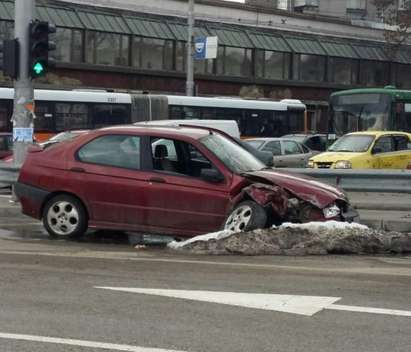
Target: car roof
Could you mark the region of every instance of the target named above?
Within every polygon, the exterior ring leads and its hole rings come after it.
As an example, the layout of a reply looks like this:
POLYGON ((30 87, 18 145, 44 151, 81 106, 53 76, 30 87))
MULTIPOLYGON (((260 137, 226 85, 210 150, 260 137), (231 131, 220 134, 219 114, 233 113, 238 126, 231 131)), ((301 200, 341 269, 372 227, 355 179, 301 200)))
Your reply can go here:
POLYGON ((245 139, 245 141, 260 141, 264 142, 277 141, 290 141, 295 142, 295 141, 287 137, 261 137, 259 138, 253 138, 245 139))
POLYGON ((101 131, 113 133, 132 133, 139 134, 160 135, 172 138, 177 136, 181 136, 190 137, 194 139, 199 139, 210 134, 212 132, 204 127, 194 127, 196 128, 189 127, 171 126, 151 125, 147 125, 142 126, 138 125, 120 125, 107 127, 99 129, 98 131, 101 131))
POLYGON ((398 131, 362 131, 360 132, 354 132, 346 134, 348 135, 369 135, 373 136, 378 137, 385 135, 400 134, 408 136, 410 138, 411 138, 411 134, 406 132, 398 131))

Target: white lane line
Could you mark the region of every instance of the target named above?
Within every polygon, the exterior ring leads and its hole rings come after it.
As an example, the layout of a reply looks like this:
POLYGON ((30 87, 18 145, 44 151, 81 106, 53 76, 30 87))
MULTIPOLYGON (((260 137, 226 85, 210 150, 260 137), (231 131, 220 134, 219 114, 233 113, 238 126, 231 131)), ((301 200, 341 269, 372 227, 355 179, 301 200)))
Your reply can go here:
POLYGON ((43 336, 20 334, 4 333, 0 333, 0 339, 16 340, 25 341, 56 344, 85 347, 115 351, 140 352, 185 352, 183 351, 173 350, 167 349, 151 348, 143 347, 121 344, 115 344, 92 341, 72 339, 59 338, 43 336))
POLYGON ((250 293, 225 292, 193 290, 180 290, 158 289, 134 288, 112 287, 95 287, 95 288, 141 294, 161 296, 190 300, 215 303, 240 307, 266 310, 282 312, 307 316, 311 316, 326 308, 342 298, 339 297, 306 296, 296 295, 268 294, 250 293))
POLYGON ((411 311, 399 310, 386 309, 378 308, 367 307, 355 306, 333 304, 329 306, 325 309, 333 310, 346 311, 363 313, 380 314, 387 315, 402 316, 411 317, 411 311))

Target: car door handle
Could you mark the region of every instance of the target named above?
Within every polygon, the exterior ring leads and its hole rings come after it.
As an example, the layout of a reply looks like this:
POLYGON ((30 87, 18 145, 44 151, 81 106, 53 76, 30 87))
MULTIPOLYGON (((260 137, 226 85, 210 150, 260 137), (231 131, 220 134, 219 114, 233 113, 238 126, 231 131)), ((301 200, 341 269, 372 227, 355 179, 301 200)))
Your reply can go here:
POLYGON ((85 171, 85 169, 78 167, 74 167, 70 169, 70 171, 75 172, 84 173, 85 171))
POLYGON ((149 181, 149 182, 154 183, 166 183, 165 179, 158 177, 152 177, 154 178, 150 178, 149 181))

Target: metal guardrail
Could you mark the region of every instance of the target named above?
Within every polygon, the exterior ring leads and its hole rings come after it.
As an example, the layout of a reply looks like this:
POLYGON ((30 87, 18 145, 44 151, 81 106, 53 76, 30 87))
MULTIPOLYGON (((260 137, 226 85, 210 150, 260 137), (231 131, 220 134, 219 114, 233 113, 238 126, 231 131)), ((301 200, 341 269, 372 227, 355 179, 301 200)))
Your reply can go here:
POLYGON ((16 182, 18 178, 21 165, 9 164, 2 162, 0 162, 0 188, 9 187, 13 185, 16 182))
MULTIPOLYGON (((411 170, 383 170, 369 169, 358 170, 330 169, 289 168, 285 169, 276 169, 288 172, 306 175, 320 180, 329 184, 338 186, 346 191, 380 192, 403 193, 411 193, 411 170)), ((0 187, 5 187, 13 185, 17 181, 21 165, 8 164, 0 162, 0 187)))
POLYGON ((346 191, 365 192, 379 192, 402 193, 411 193, 411 170, 394 170, 360 169, 295 169, 297 168, 290 169, 288 168, 283 171, 301 174, 315 178, 323 182, 340 187, 346 191))

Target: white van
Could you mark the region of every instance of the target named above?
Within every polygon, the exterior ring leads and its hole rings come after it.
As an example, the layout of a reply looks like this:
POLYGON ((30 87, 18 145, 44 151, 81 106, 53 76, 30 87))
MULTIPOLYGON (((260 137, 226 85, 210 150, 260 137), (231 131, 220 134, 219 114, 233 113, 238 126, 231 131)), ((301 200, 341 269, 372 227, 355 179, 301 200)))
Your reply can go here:
POLYGON ((147 125, 170 126, 191 125, 195 126, 214 128, 222 131, 234 138, 240 139, 240 133, 237 122, 233 120, 220 120, 186 119, 179 119, 175 120, 157 120, 141 122, 135 123, 135 125, 147 125))

